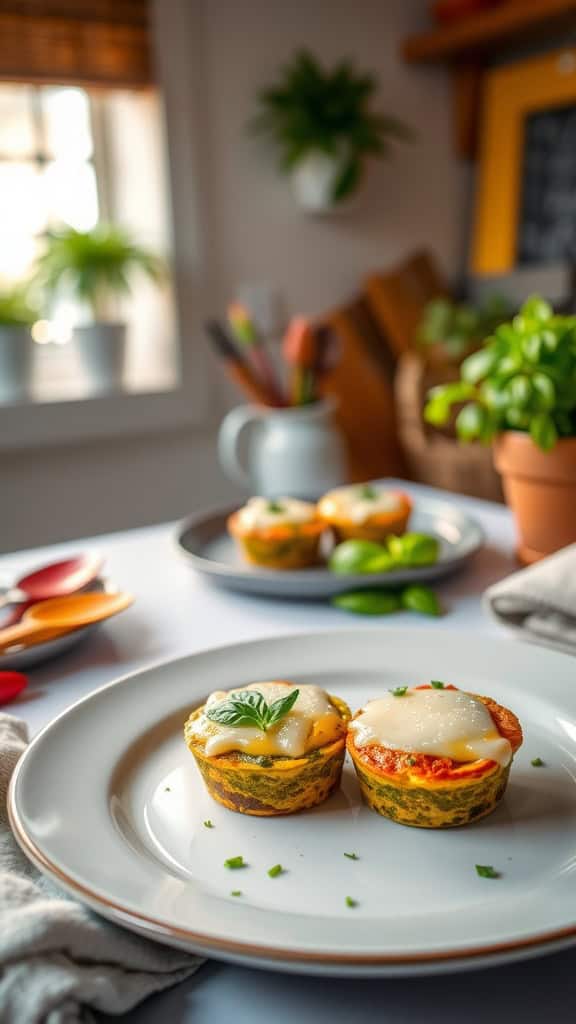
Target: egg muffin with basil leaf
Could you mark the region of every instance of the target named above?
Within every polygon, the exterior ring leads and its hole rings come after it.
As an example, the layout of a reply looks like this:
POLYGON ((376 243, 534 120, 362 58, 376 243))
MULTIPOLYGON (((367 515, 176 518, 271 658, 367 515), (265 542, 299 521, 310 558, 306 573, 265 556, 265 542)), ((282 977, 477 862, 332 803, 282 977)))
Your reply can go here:
POLYGON ((257 682, 238 689, 213 692, 204 705, 192 712, 185 724, 185 741, 196 761, 208 791, 214 799, 233 811, 258 816, 284 815, 310 808, 324 801, 339 786, 345 753, 346 732, 351 713, 345 703, 314 685, 296 685, 286 681, 257 682))
POLYGON ((375 484, 362 484, 336 488, 324 495, 318 503, 318 515, 331 529, 338 542, 354 539, 379 543, 383 543, 389 535, 398 535, 405 532, 412 509, 412 502, 406 493, 375 484))
POLYGON ((489 697, 469 693, 434 680, 430 685, 413 688, 400 686, 388 691, 384 697, 370 701, 350 722, 347 744, 366 803, 380 814, 402 824, 425 828, 443 828, 464 825, 483 817, 495 809, 505 793, 513 757, 522 742, 522 729, 515 715, 489 697))
POLYGON ((317 564, 320 557, 320 544, 325 525, 318 515, 315 504, 288 497, 284 497, 273 500, 258 496, 251 498, 246 504, 231 515, 228 520, 228 528, 246 560, 259 566, 274 569, 298 569, 317 564))

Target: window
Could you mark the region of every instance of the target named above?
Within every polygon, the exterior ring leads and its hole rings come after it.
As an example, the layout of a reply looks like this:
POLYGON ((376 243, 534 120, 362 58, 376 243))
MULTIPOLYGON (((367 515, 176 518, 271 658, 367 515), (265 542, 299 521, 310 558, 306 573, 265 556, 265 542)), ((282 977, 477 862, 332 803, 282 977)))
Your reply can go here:
MULTIPOLYGON (((165 150, 158 99, 153 90, 90 90, 78 87, 0 84, 0 287, 29 275, 46 229, 64 223, 80 230, 89 230, 100 220, 117 222, 128 228, 138 240, 165 255, 169 247, 165 150)), ((174 311, 170 288, 159 289, 145 280, 135 279, 133 296, 122 303, 122 315, 129 325, 127 387, 129 391, 160 391, 174 388, 177 376, 174 311)), ((46 320, 36 327, 33 390, 34 398, 41 401, 86 397, 90 392, 72 342, 72 326, 86 319, 86 311, 71 299, 60 299, 46 314, 46 320)))

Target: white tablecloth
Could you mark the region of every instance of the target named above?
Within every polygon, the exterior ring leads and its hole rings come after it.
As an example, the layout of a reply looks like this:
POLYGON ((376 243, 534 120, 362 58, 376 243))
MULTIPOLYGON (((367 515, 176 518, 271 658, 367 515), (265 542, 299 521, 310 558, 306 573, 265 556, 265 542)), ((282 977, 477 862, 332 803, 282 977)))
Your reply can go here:
MULTIPOLYGON (((5 556, 0 562, 0 572, 19 571, 67 553, 94 548, 105 554, 107 574, 138 599, 130 610, 92 635, 81 647, 61 659, 34 670, 26 699, 12 710, 27 720, 33 733, 70 704, 97 687, 149 663, 178 656, 207 647, 254 637, 336 626, 339 630, 358 625, 358 618, 347 618, 327 605, 265 600, 215 589, 196 576, 178 554, 174 541, 175 526, 164 525, 5 556)), ((340 981, 289 976, 212 963, 174 991, 154 998, 124 1019, 131 1024, 150 1024, 165 1020, 175 1024, 283 1024, 374 1024, 479 1024, 508 1024, 519 1019, 525 1024, 552 1018, 568 1019, 567 997, 573 990, 574 955, 569 952, 497 970, 435 978, 385 981, 340 981)), ((515 569, 513 524, 506 508, 473 499, 445 495, 421 486, 401 484, 414 495, 446 496, 480 521, 486 533, 486 545, 465 570, 438 586, 448 614, 441 620, 418 619, 418 625, 433 629, 476 628, 490 635, 503 632, 482 613, 479 599, 484 588, 515 569)), ((387 620, 360 620, 376 629, 407 628, 415 619, 406 613, 387 620)))

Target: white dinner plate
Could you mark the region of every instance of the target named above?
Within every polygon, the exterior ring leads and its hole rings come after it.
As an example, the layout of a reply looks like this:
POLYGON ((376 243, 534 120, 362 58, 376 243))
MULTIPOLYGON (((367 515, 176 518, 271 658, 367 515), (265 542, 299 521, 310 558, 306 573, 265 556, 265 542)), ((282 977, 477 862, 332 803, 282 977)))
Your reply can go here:
POLYGON ((418 498, 410 519, 409 530, 435 535, 440 543, 440 559, 433 565, 407 568, 376 574, 336 575, 324 567, 295 570, 277 570, 258 567, 244 561, 235 543, 226 530, 226 521, 234 508, 190 517, 179 528, 177 540, 180 549, 194 568, 213 582, 225 588, 270 596, 303 599, 323 599, 352 589, 376 586, 398 586, 413 582, 439 579, 455 571, 468 561, 483 543, 483 533, 478 523, 449 502, 432 498, 418 498))
POLYGON ((10 819, 23 850, 42 870, 105 917, 163 942, 232 961, 287 970, 344 975, 420 974, 491 965, 555 950, 576 942, 576 663, 571 657, 476 633, 384 628, 325 632, 260 640, 204 652, 131 675, 92 694, 61 715, 34 740, 17 767, 9 795, 10 819), (342 789, 317 809, 285 818, 256 818, 233 813, 212 802, 181 736, 184 719, 213 690, 273 678, 316 683, 343 697, 354 708, 398 684, 421 684, 435 677, 493 697, 516 712, 524 725, 525 742, 516 758, 505 800, 491 816, 470 826, 446 831, 405 828, 377 815, 362 804, 352 769, 346 765, 342 789), (236 871, 225 868, 224 860, 241 854, 249 866, 236 871), (494 866, 498 879, 478 877, 475 864, 494 866), (279 862, 287 871, 271 879, 267 870, 279 862), (543 758, 543 768, 530 765, 535 757, 543 758))

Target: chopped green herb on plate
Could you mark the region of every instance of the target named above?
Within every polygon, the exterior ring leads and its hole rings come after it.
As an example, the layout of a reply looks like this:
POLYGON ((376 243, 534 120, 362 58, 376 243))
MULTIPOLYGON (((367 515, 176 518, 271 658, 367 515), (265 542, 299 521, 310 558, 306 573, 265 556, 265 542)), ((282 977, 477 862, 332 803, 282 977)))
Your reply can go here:
POLYGON ((229 858, 224 862, 224 866, 229 869, 235 869, 242 868, 247 866, 242 855, 229 858))
POLYGON ((485 878, 495 879, 500 877, 499 872, 496 871, 493 866, 489 865, 479 865, 475 865, 478 876, 485 878))

